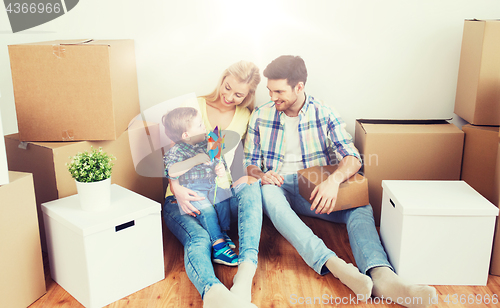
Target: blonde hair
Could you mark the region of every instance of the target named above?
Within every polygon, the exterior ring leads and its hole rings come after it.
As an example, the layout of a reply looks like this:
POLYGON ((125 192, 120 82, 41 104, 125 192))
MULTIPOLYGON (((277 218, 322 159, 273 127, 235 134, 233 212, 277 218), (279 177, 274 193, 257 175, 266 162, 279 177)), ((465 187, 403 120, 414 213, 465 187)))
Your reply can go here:
POLYGON ((162 118, 162 123, 165 129, 165 133, 170 139, 176 143, 182 141, 182 134, 188 130, 191 124, 191 120, 197 116, 198 112, 195 108, 189 107, 178 107, 166 113, 162 118))
POLYGON ((255 102, 255 92, 257 87, 260 82, 261 78, 260 74, 259 69, 254 63, 247 61, 240 61, 233 64, 226 69, 223 73, 214 91, 211 93, 202 97, 209 101, 214 102, 220 99, 220 88, 224 81, 226 77, 230 76, 230 75, 237 79, 238 81, 249 85, 249 91, 243 102, 239 106, 248 108, 251 112, 254 108, 255 102))

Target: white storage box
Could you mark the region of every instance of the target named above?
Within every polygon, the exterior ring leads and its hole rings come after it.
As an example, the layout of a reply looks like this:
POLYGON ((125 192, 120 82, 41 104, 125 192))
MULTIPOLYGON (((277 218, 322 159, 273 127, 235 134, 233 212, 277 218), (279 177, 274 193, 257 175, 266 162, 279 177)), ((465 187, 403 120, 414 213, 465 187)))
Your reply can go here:
POLYGON ((497 208, 463 181, 395 181, 382 181, 383 193, 381 223, 380 231, 382 241, 390 261, 398 275, 410 283, 436 285, 486 285, 487 281, 496 217, 499 212, 497 208))
POLYGON ((159 203, 117 185, 113 184, 111 188, 111 206, 107 211, 95 212, 84 211, 80 209, 78 194, 42 204, 47 240, 47 245, 52 278, 86 308, 103 307, 165 278, 160 207, 159 203))

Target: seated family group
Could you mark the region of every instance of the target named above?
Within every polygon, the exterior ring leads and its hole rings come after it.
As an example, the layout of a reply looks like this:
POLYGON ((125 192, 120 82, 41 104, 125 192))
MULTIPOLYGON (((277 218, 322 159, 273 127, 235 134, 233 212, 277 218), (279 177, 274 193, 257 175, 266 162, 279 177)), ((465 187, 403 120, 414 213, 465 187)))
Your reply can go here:
POLYGON ((396 275, 388 259, 376 230, 371 204, 346 210, 333 211, 340 183, 357 173, 362 165, 362 160, 342 119, 333 109, 305 92, 307 72, 303 59, 297 56, 281 56, 270 63, 263 72, 271 100, 255 108, 255 92, 261 78, 258 67, 251 62, 241 61, 232 65, 224 71, 214 92, 198 98, 199 108, 177 107, 163 116, 162 123, 168 137, 176 143, 164 156, 165 172, 169 182, 163 213, 165 224, 184 246, 184 262, 187 275, 201 295, 205 307, 256 307, 251 301, 253 280, 258 264, 258 253, 263 215, 267 215, 274 226, 297 251, 306 263, 320 275, 331 273, 350 289, 359 298, 367 300, 370 296, 389 298, 421 298, 408 307, 429 306, 437 291, 433 287, 407 284, 396 275), (357 267, 341 259, 299 218, 300 214, 346 225, 350 243, 357 267), (234 148, 219 157, 210 157, 207 148, 207 131, 215 128, 238 133, 244 146, 244 165, 247 175, 233 181, 229 171, 235 156, 234 148), (339 164, 335 172, 312 191, 310 203, 298 193, 297 171, 307 167, 339 164), (238 267, 232 287, 228 290, 215 275, 212 262, 238 267), (237 223, 239 241, 239 256, 233 250, 236 246, 228 235, 231 221, 237 223))

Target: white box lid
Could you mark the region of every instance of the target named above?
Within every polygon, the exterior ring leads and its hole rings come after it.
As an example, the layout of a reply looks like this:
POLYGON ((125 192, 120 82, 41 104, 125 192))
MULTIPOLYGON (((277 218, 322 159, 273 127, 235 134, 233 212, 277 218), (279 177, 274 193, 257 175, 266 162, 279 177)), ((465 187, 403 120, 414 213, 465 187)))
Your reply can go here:
POLYGON ((161 209, 161 205, 157 202, 120 186, 116 184, 111 184, 111 206, 107 209, 103 211, 94 211, 96 212, 82 210, 80 206, 78 194, 59 199, 42 204, 42 209, 45 214, 59 222, 75 232, 83 236, 87 236, 110 228, 114 228, 123 224, 155 213, 159 213, 161 209))
POLYGON ((433 215, 442 216, 498 216, 500 210, 470 186, 465 181, 430 181, 408 180, 383 180, 382 184, 384 195, 386 192, 393 202, 395 207, 405 215, 425 215, 429 216, 433 215))

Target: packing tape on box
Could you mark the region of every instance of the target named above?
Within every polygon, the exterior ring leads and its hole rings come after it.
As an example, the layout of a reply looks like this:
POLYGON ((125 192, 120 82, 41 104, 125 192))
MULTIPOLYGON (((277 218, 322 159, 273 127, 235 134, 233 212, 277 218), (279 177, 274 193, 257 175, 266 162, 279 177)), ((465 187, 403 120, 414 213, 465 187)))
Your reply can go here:
POLYGON ((52 45, 52 48, 54 56, 59 59, 64 58, 65 58, 65 50, 64 46, 57 44, 56 45, 52 45))
POLYGON ((18 148, 25 150, 27 150, 28 146, 28 142, 25 142, 23 141, 19 143, 18 148))
POLYGON ((74 134, 73 130, 63 130, 62 133, 62 141, 74 141, 74 134))

